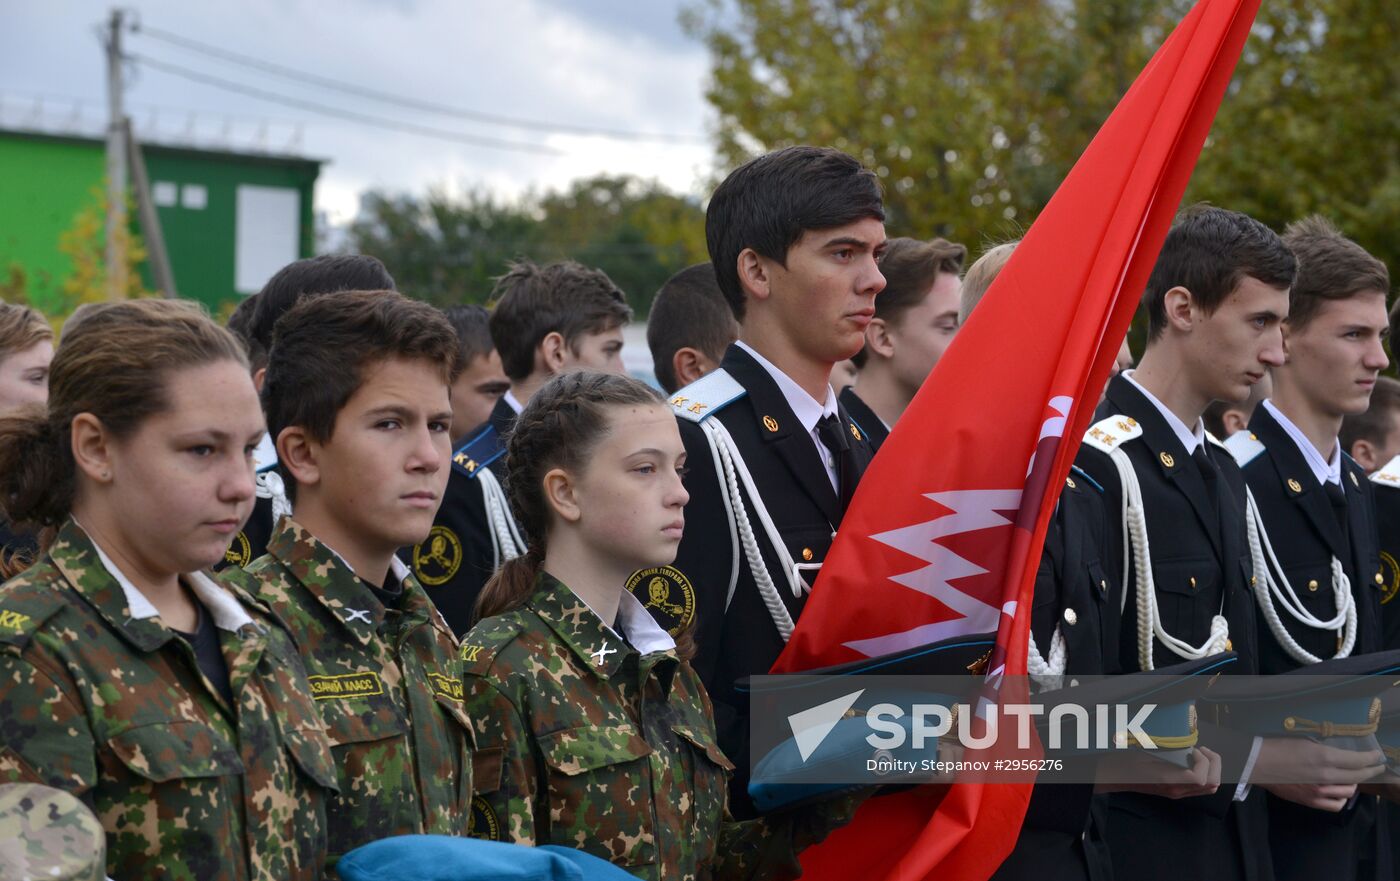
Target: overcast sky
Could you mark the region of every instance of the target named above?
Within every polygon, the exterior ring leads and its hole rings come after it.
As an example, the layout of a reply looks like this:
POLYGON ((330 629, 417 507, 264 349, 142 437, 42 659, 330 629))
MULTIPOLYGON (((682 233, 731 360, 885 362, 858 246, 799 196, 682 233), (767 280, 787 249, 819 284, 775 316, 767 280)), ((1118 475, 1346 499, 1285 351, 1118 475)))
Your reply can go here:
MULTIPOLYGON (((708 63, 704 47, 683 32, 676 17, 686 0, 346 0, 335 4, 302 0, 241 0, 237 3, 142 0, 128 7, 145 26, 232 52, 370 89, 479 112, 565 125, 684 136, 666 141, 619 140, 595 135, 534 131, 486 124, 399 107, 293 82, 138 33, 124 36, 127 52, 285 97, 454 133, 539 145, 559 152, 549 155, 456 143, 337 119, 195 82, 137 64, 127 68, 128 109, 142 137, 150 141, 188 141, 240 150, 254 146, 328 160, 317 188, 317 206, 335 224, 354 216, 360 193, 371 187, 420 193, 433 184, 457 190, 478 185, 507 196, 602 172, 653 176, 677 191, 697 191, 714 158, 705 136, 713 118, 702 96, 708 63)), ((52 131, 74 126, 97 133, 105 118, 105 68, 95 28, 106 19, 111 4, 89 0, 0 0, 0 127, 37 123, 52 131)))

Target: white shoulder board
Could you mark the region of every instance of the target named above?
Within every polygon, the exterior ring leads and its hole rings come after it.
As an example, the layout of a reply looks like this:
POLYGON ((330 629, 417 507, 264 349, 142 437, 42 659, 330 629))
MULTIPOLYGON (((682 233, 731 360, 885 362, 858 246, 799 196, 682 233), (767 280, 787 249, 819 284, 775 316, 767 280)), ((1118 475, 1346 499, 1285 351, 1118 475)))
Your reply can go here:
POLYGON ((669 401, 676 417, 698 423, 746 394, 746 390, 726 370, 718 369, 677 391, 669 401))
POLYGON ((1084 437, 1084 443, 1106 453, 1110 453, 1124 443, 1142 435, 1141 425, 1133 418, 1122 415, 1115 415, 1100 421, 1089 428, 1084 437))
POLYGON ((1233 455, 1237 463, 1241 468, 1265 451, 1265 445, 1258 440, 1255 434, 1245 429, 1232 434, 1225 440, 1224 445, 1229 452, 1233 455))
POLYGON ((1395 487, 1400 487, 1400 456, 1396 456, 1383 467, 1370 475, 1370 479, 1377 484, 1395 487))

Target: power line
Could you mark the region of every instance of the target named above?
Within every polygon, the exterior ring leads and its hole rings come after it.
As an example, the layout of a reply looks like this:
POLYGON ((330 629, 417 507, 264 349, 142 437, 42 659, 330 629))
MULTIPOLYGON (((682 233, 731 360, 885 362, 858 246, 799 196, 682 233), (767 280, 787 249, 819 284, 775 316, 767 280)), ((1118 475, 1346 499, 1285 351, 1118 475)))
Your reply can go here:
POLYGON ((379 102, 472 121, 544 132, 595 135, 621 140, 702 143, 707 139, 699 135, 631 131, 611 128, 534 120, 502 115, 426 101, 411 97, 384 92, 258 59, 175 34, 158 28, 139 26, 136 31, 150 38, 229 62, 253 68, 269 74, 379 102))
POLYGON ((562 151, 545 145, 473 135, 398 121, 292 97, 225 79, 141 55, 127 54, 125 58, 148 68, 225 90, 311 112, 387 129, 464 144, 506 150, 558 156, 566 154, 562 151))

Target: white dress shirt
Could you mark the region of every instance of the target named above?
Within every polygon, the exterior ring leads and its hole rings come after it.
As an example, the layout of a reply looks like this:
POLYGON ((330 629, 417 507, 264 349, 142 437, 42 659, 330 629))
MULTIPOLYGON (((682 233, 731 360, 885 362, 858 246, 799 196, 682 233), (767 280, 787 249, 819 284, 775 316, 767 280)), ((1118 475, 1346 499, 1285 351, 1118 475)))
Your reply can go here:
POLYGON ((1205 443, 1205 430, 1203 420, 1198 417, 1194 428, 1188 428, 1185 423, 1154 395, 1133 378, 1134 370, 1126 370, 1121 375, 1145 396, 1148 400, 1161 414, 1167 422, 1188 454, 1193 454, 1197 448, 1205 443))
POLYGON ((1334 439, 1332 453, 1330 459, 1324 456, 1292 421, 1267 398, 1261 403, 1277 421, 1301 452, 1310 469, 1320 485, 1331 483, 1340 486, 1341 482, 1340 440, 1334 439))

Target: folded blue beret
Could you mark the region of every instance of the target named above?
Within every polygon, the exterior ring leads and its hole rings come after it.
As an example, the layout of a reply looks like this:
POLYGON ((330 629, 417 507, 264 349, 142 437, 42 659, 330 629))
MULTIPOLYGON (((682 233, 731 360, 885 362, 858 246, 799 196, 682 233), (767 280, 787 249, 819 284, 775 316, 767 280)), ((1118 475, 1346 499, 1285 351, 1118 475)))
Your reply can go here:
POLYGON ((550 845, 535 847, 470 838, 435 835, 408 835, 388 838, 362 846, 344 855, 335 866, 343 881, 632 881, 632 875, 604 860, 578 850, 550 845))

